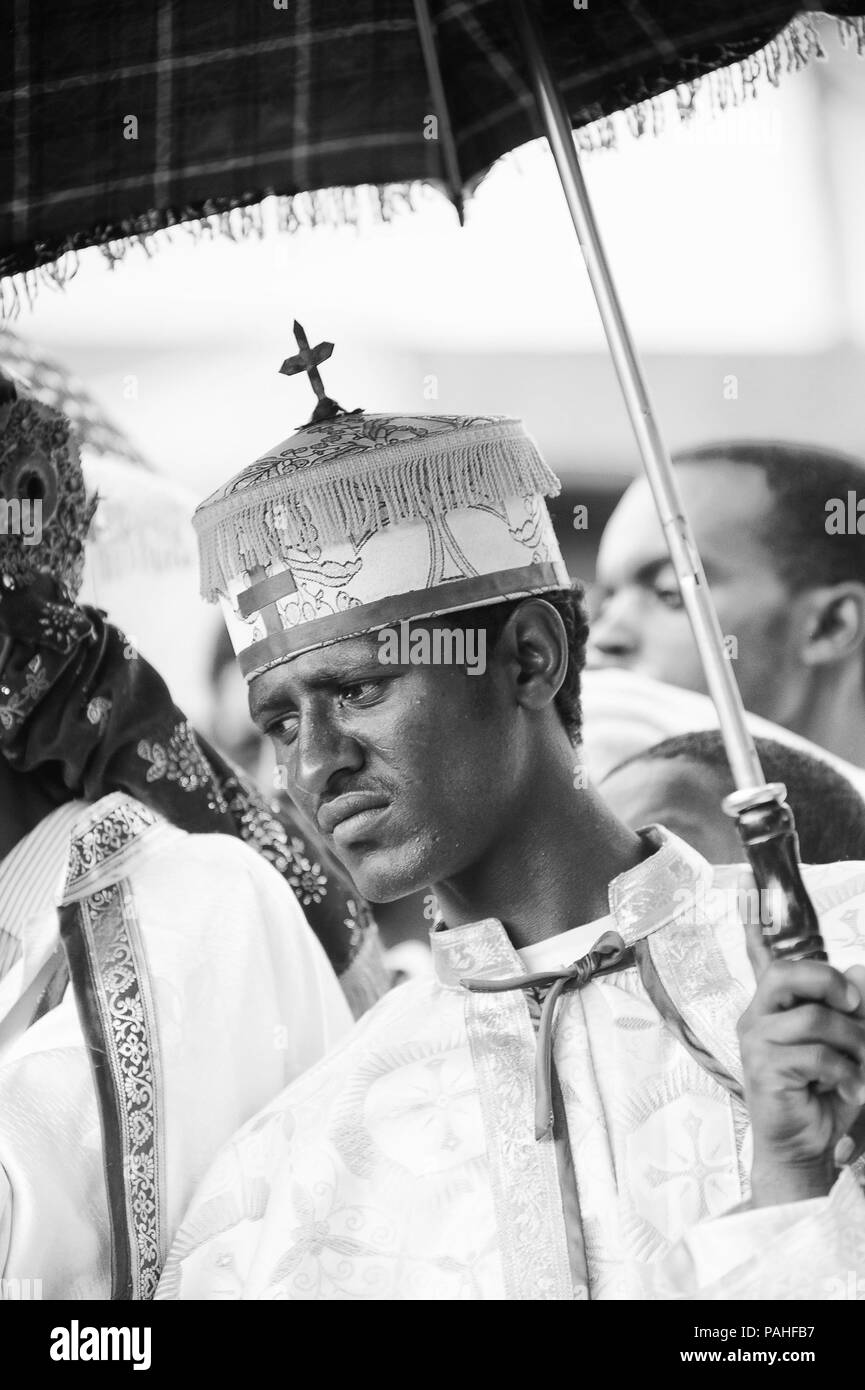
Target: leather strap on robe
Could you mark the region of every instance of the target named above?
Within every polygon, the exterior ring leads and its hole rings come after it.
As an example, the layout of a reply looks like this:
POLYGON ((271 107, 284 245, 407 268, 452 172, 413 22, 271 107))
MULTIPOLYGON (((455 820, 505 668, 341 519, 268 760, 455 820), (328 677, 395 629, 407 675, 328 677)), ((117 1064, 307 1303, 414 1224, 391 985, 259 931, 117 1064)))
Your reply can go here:
POLYGON ((601 936, 591 951, 570 966, 558 971, 542 972, 499 980, 465 979, 461 982, 468 990, 478 993, 495 993, 519 989, 527 990, 536 998, 546 989, 538 1020, 535 1077, 535 1138, 539 1141, 552 1136, 555 1148, 570 1273, 575 1297, 589 1299, 588 1266, 576 1178, 561 1088, 553 1066, 552 1034, 556 1005, 564 993, 581 988, 594 978, 626 968, 633 963, 633 948, 627 948, 618 933, 609 932, 601 936))
POLYGON ((535 1136, 538 1141, 553 1133, 555 1124, 552 1076, 552 1031, 556 1005, 562 994, 582 987, 596 977, 624 969, 633 964, 633 949, 626 947, 621 937, 615 932, 607 932, 599 938, 592 950, 568 967, 561 970, 511 977, 503 980, 467 979, 461 981, 464 987, 475 993, 495 993, 520 989, 537 990, 549 988, 541 1009, 538 1031, 535 1083, 535 1136))

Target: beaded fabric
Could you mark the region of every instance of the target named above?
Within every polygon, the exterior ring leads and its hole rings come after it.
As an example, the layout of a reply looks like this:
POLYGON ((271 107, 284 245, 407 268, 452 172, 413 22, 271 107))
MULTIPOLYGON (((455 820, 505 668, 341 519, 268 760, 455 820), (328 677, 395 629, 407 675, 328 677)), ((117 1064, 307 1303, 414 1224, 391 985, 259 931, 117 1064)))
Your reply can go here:
POLYGON ((20 382, 0 369, 0 578, 27 585, 40 573, 50 574, 66 594, 74 597, 81 587, 85 541, 98 502, 87 495, 78 446, 71 434, 69 421, 59 412, 29 397, 20 382))

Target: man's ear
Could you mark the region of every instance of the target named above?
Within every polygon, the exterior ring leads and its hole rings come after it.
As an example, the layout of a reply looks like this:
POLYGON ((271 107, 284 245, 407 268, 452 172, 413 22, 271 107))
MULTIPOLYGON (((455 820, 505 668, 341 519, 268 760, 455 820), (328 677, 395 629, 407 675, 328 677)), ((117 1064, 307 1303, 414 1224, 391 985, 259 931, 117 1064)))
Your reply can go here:
POLYGON ((561 617, 553 606, 541 598, 531 598, 523 601, 510 616, 502 631, 495 649, 513 679, 513 692, 518 703, 527 709, 541 710, 552 704, 565 679, 569 656, 567 634, 561 617))
POLYGON ((802 604, 803 630, 800 653, 803 664, 811 666, 828 665, 844 661, 860 652, 865 644, 865 585, 854 581, 846 581, 839 584, 812 589, 799 597, 802 604))

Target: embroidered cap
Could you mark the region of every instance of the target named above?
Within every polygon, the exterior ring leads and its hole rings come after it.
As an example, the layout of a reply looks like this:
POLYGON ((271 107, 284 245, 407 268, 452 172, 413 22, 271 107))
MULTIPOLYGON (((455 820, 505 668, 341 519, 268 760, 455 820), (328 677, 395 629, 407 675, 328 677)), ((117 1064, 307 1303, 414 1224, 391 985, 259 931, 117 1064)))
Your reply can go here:
POLYGON ((316 366, 331 354, 331 343, 312 350, 296 324, 301 353, 283 365, 285 371, 309 370, 319 402, 312 420, 226 484, 198 507, 193 520, 199 541, 203 597, 220 599, 242 672, 249 679, 301 653, 409 619, 419 619, 567 587, 570 583, 543 497, 558 494, 561 486, 519 421, 498 416, 386 415, 344 411, 326 396, 316 366))

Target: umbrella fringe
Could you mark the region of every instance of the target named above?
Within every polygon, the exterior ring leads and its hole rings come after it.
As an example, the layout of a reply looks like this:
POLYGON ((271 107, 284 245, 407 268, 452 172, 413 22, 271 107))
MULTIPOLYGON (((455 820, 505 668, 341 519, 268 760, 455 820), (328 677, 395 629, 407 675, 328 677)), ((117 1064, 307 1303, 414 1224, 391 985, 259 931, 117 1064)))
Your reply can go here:
POLYGON ((32 310, 40 289, 45 288, 56 290, 63 289, 77 271, 79 262, 78 253, 71 245, 61 247, 56 260, 51 260, 34 268, 4 276, 0 280, 0 320, 12 320, 18 317, 24 304, 32 310))
POLYGON ((388 222, 404 212, 415 210, 436 185, 417 180, 412 183, 333 188, 279 195, 270 191, 249 195, 250 203, 221 207, 213 200, 199 209, 151 211, 99 233, 83 233, 54 244, 42 243, 39 250, 44 262, 34 268, 16 269, 16 256, 5 257, 0 265, 0 319, 15 320, 24 306, 32 309, 42 288, 62 289, 78 271, 81 250, 97 246, 112 268, 137 247, 152 258, 164 243, 172 244, 172 233, 179 231, 197 241, 220 236, 239 242, 254 236, 262 239, 273 226, 276 230, 291 232, 321 226, 361 226, 388 222))
MULTIPOLYGON (((823 61, 827 58, 816 16, 805 14, 794 19, 772 40, 755 53, 730 63, 690 81, 679 83, 675 89, 675 108, 679 121, 686 126, 698 114, 716 115, 741 107, 757 96, 764 83, 779 87, 784 76, 801 71, 814 60, 823 61)), ((660 135, 665 129, 670 111, 670 91, 656 96, 650 96, 613 115, 605 115, 597 104, 584 108, 579 115, 587 122, 575 131, 577 146, 586 154, 617 148, 622 124, 632 137, 640 138, 646 134, 660 135)), ((824 16, 826 22, 833 22, 843 48, 854 46, 859 57, 865 56, 865 16, 824 16)))

